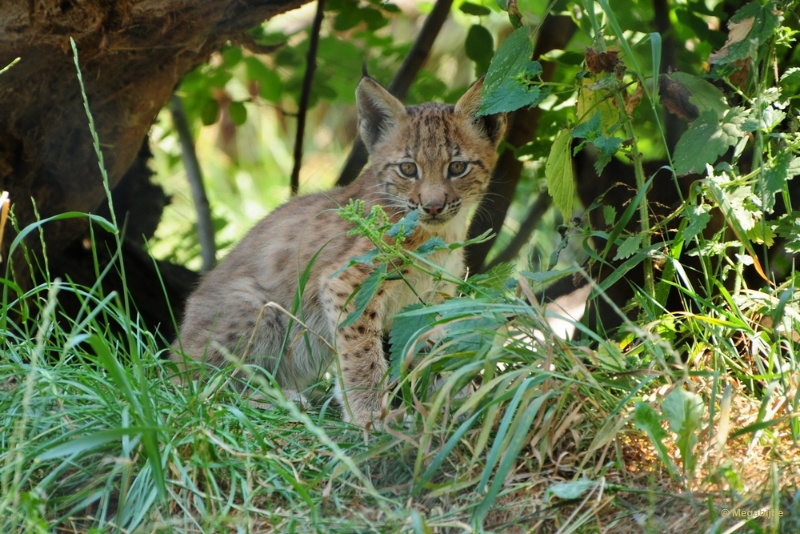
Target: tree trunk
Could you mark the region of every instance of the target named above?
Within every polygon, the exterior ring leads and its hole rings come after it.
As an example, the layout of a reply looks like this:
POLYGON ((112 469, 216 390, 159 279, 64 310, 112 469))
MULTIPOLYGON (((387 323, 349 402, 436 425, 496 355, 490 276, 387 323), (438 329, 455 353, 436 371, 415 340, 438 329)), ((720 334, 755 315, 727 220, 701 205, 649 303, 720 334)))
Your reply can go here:
MULTIPOLYGON (((143 239, 151 236, 167 200, 157 186, 149 184, 149 172, 142 160, 129 172, 138 156, 146 156, 146 136, 159 111, 164 107, 181 78, 221 45, 269 17, 296 8, 307 0, 120 0, 3 0, 0 4, 0 69, 19 56, 21 61, 0 76, 0 189, 10 191, 16 221, 21 229, 36 220, 36 210, 41 218, 69 211, 96 212, 105 204, 105 193, 86 118, 68 38, 75 38, 88 97, 104 157, 110 186, 114 191, 126 175, 124 188, 115 191, 120 225, 127 215, 126 256, 151 275, 149 280, 138 280, 139 296, 132 290, 135 302, 145 302, 162 293, 158 279, 153 277, 152 262, 141 256, 143 239)), ((45 224, 44 233, 51 274, 71 275, 75 280, 91 280, 95 273, 90 251, 80 245, 88 235, 87 219, 72 219, 45 224)), ((31 274, 21 253, 8 259, 8 248, 15 235, 8 227, 2 249, 4 261, 11 261, 18 282, 23 287, 31 286, 31 274)), ((167 269, 176 280, 166 280, 169 299, 176 303, 191 286, 193 277, 188 271, 167 269)), ((35 256, 41 253, 38 235, 33 235, 25 242, 35 256)), ((171 323, 163 305, 151 320, 171 323)))

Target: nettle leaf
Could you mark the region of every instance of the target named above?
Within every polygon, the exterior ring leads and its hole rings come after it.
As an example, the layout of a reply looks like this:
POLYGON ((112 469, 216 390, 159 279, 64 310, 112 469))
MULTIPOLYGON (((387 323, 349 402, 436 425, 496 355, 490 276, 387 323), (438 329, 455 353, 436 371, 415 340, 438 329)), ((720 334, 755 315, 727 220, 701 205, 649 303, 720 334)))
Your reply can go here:
POLYGON ((571 137, 569 129, 562 129, 557 136, 551 148, 545 167, 545 175, 547 179, 548 192, 565 219, 571 218, 575 192, 575 187, 570 149, 571 137))
POLYGON ((469 30, 465 42, 465 51, 468 58, 476 63, 476 74, 482 74, 488 71, 494 52, 494 43, 492 35, 489 30, 480 25, 472 25, 469 30))
POLYGON ((759 180, 756 188, 756 192, 763 204, 762 208, 766 211, 771 213, 775 204, 775 196, 778 192, 782 191, 786 182, 793 177, 789 171, 792 156, 789 151, 783 151, 776 156, 769 167, 765 171, 763 177, 759 180))
POLYGON ((753 43, 757 47, 763 44, 770 39, 780 24, 781 18, 776 7, 776 2, 773 0, 763 5, 758 1, 750 2, 738 10, 731 18, 728 23, 729 33, 726 43, 720 50, 710 55, 708 59, 709 63, 726 64, 748 57, 753 43))
POLYGON ((742 186, 735 188, 732 192, 724 191, 723 193, 730 206, 732 215, 741 226, 742 230, 746 232, 754 228, 757 214, 753 200, 757 200, 749 186, 742 186))
POLYGON ((800 211, 792 211, 779 219, 778 223, 775 229, 777 235, 786 239, 785 246, 786 251, 792 254, 800 252, 800 211))
POLYGON ((343 328, 353 324, 362 316, 365 310, 380 287, 387 277, 387 268, 386 264, 381 264, 371 273, 359 287, 354 298, 355 308, 338 327, 343 328))
POLYGON ((420 213, 417 209, 406 214, 401 220, 394 224, 387 230, 386 235, 393 238, 398 237, 402 239, 412 234, 414 230, 417 226, 420 213))
POLYGON ((580 124, 573 128, 570 134, 573 137, 586 139, 591 141, 602 135, 602 125, 600 112, 597 112, 587 121, 580 124))
POLYGON ((350 258, 350 260, 343 266, 330 275, 329 278, 335 278, 347 269, 357 264, 361 264, 372 265, 375 258, 380 254, 380 250, 376 248, 366 253, 356 257, 350 258))
POLYGON ((416 303, 405 308, 400 314, 396 315, 393 321, 390 334, 390 361, 392 370, 390 380, 395 380, 401 375, 406 355, 410 350, 415 355, 425 344, 426 340, 417 338, 423 333, 433 328, 437 320, 436 312, 426 313, 406 313, 426 308, 420 303, 416 303))
POLYGON ((537 105, 548 95, 549 91, 541 89, 535 82, 534 78, 541 74, 542 68, 538 62, 531 60, 533 49, 530 37, 530 29, 525 26, 514 31, 500 46, 492 59, 487 73, 482 95, 482 102, 477 114, 484 115, 513 111, 523 107, 537 105))
POLYGON ((706 164, 711 164, 731 146, 735 144, 744 134, 741 127, 746 119, 745 111, 741 108, 734 108, 727 111, 721 120, 717 112, 713 110, 702 112, 681 137, 675 149, 674 158, 675 171, 679 176, 695 172, 702 172, 706 164))
POLYGON ((601 175, 603 170, 620 147, 623 140, 615 136, 610 137, 603 135, 594 139, 592 142, 599 150, 598 157, 594 165, 597 175, 601 175))
POLYGON ((494 266, 485 273, 477 274, 470 277, 469 282, 484 289, 500 291, 505 289, 506 284, 511 278, 515 270, 515 263, 509 262, 505 262, 494 266))
POLYGON ((682 389, 674 389, 664 400, 661 405, 662 414, 669 423, 670 430, 678 435, 676 442, 678 446, 685 471, 692 472, 696 461, 696 457, 693 452, 697 439, 696 435, 705 409, 704 404, 699 395, 682 389))
POLYGON ((684 216, 688 218, 690 221, 685 230, 683 236, 684 242, 688 242, 693 238, 701 233, 706 227, 710 219, 710 206, 704 205, 691 206, 684 212, 684 216))
POLYGON ((631 256, 639 250, 642 238, 642 234, 638 234, 627 237, 618 248, 617 253, 613 259, 618 260, 625 259, 631 256))

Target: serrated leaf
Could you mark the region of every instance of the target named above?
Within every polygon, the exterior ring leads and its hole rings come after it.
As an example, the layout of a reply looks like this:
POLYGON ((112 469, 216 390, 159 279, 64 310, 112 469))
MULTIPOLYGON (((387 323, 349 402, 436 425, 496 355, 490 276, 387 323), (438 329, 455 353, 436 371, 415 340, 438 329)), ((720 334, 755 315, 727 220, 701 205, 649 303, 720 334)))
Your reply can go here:
POLYGON ((565 219, 571 218, 575 192, 575 187, 570 149, 571 137, 568 129, 562 129, 557 136, 551 148, 545 167, 545 175, 547 179, 548 192, 565 219))
POLYGON ((506 283, 510 279, 514 272, 516 263, 508 262, 497 264, 486 272, 471 276, 469 282, 483 288, 493 290, 503 290, 506 283))
POLYGON ((744 133, 740 128, 745 119, 742 108, 735 108, 728 111, 721 121, 716 111, 712 110, 705 111, 694 121, 690 127, 681 137, 675 149, 674 160, 675 172, 679 175, 684 175, 693 172, 700 172, 704 169, 706 164, 711 164, 731 146, 735 144, 744 133))
POLYGON ((684 213, 684 216, 688 218, 690 221, 685 230, 683 238, 685 242, 689 242, 693 238, 701 233, 706 227, 710 220, 709 207, 705 205, 690 206, 684 213))
POLYGON ((246 122, 247 118, 247 112, 246 108, 242 102, 231 102, 228 109, 228 113, 232 121, 236 126, 240 126, 246 122))
POLYGON ((675 72, 664 76, 673 82, 681 84, 690 93, 689 102, 697 107, 699 114, 711 110, 716 111, 718 116, 723 116, 730 107, 723 93, 715 86, 706 80, 688 73, 680 72, 675 72))
POLYGON ((438 250, 448 249, 448 245, 439 237, 433 237, 418 247, 416 251, 417 254, 424 256, 438 250))
POLYGON ((459 9, 466 14, 478 16, 487 16, 491 14, 491 10, 487 7, 469 2, 463 2, 459 9))
POLYGON ((788 151, 782 151, 773 160, 771 164, 765 171, 763 177, 757 182, 756 192, 762 202, 762 208, 771 214, 775 204, 775 195, 779 192, 783 190, 785 184, 791 177, 789 174, 789 167, 792 160, 792 154, 788 151))
POLYGON ((606 226, 613 226, 616 220, 617 211, 615 207, 611 205, 603 205, 603 215, 606 226))
POLYGON ((387 277, 387 269, 386 264, 381 264, 369 275, 359 287, 354 299, 354 304, 355 308, 338 327, 344 328, 353 324, 362 316, 365 310, 380 287, 387 277))
POLYGON ((704 404, 699 395, 682 389, 676 388, 665 398, 661 405, 662 414, 669 423, 670 430, 678 436, 676 442, 680 452, 685 472, 692 472, 696 461, 693 449, 697 441, 696 435, 705 409, 704 404))
POLYGON ((753 43, 757 47, 765 43, 773 34, 780 24, 780 16, 773 0, 763 5, 758 1, 751 2, 742 7, 733 15, 728 23, 729 33, 726 43, 720 50, 710 55, 708 59, 709 63, 726 64, 748 57, 753 43))
POLYGON ((775 229, 777 235, 786 239, 785 246, 786 251, 792 254, 800 252, 800 211, 793 211, 779 219, 778 224, 775 229))
POLYGON ((642 236, 640 233, 626 238, 618 248, 616 255, 613 259, 618 260, 625 259, 631 256, 639 250, 641 242, 642 236))
POLYGON ((417 209, 406 214, 401 220, 394 224, 387 230, 385 235, 393 238, 397 237, 404 238, 412 234, 417 225, 420 213, 417 209))
POLYGON ((596 112, 589 120, 579 124, 571 130, 570 135, 576 138, 583 138, 591 141, 602 135, 602 125, 600 112, 596 112))
POLYGON ((523 107, 539 104, 550 92, 542 89, 534 83, 534 78, 542 72, 541 64, 530 59, 533 49, 528 28, 524 27, 516 30, 501 44, 491 61, 482 93, 482 102, 477 114, 482 115, 513 111, 523 107))
POLYGON ((489 68, 494 52, 494 43, 493 38, 489 30, 480 25, 472 25, 469 30, 465 42, 465 51, 468 58, 475 62, 476 66, 476 73, 480 75, 486 72, 489 68))
POLYGON ((335 278, 347 269, 357 264, 361 264, 372 265, 374 259, 379 255, 380 251, 376 248, 366 253, 356 257, 351 258, 347 263, 338 269, 333 273, 328 278, 335 278))
POLYGON ((599 150, 599 154, 594 166, 597 174, 599 177, 601 175, 604 168, 610 161, 622 144, 622 139, 615 137, 609 137, 602 135, 594 139, 592 142, 599 150))

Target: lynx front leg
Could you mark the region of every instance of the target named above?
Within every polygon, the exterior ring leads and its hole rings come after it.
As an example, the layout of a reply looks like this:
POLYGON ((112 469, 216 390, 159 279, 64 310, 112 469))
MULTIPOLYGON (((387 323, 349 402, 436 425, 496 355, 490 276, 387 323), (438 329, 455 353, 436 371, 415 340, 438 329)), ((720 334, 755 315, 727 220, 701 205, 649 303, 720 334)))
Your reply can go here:
POLYGON ((384 357, 381 337, 382 327, 382 315, 385 299, 385 286, 381 288, 367 307, 361 317, 352 324, 342 328, 338 326, 354 308, 352 301, 344 308, 344 304, 357 286, 368 276, 369 272, 358 265, 344 272, 339 278, 327 280, 323 292, 330 323, 335 334, 338 355, 337 368, 336 398, 342 407, 345 420, 363 426, 370 422, 377 423, 380 413, 381 400, 384 392, 383 382, 388 366, 384 357))

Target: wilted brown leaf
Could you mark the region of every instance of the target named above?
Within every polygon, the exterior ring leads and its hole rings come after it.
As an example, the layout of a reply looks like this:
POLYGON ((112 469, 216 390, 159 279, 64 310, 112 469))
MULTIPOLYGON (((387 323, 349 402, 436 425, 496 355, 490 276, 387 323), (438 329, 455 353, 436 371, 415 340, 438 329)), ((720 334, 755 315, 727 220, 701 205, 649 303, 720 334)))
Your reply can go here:
POLYGON ((592 73, 595 74, 602 72, 614 72, 619 60, 617 57, 619 51, 611 50, 598 54, 591 48, 586 48, 585 57, 588 70, 592 73))
POLYGON ((690 102, 691 93, 683 84, 671 79, 665 74, 660 74, 659 80, 660 103, 671 113, 687 120, 695 120, 699 115, 699 110, 695 105, 690 102))
POLYGON ((731 46, 744 40, 749 34, 753 26, 755 19, 753 16, 742 20, 739 22, 728 22, 729 34, 725 44, 720 50, 711 54, 708 59, 708 63, 713 63, 725 58, 728 54, 731 46))
POLYGON ((640 82, 635 89, 633 94, 627 97, 625 108, 625 113, 630 116, 641 101, 643 94, 643 86, 640 82))

